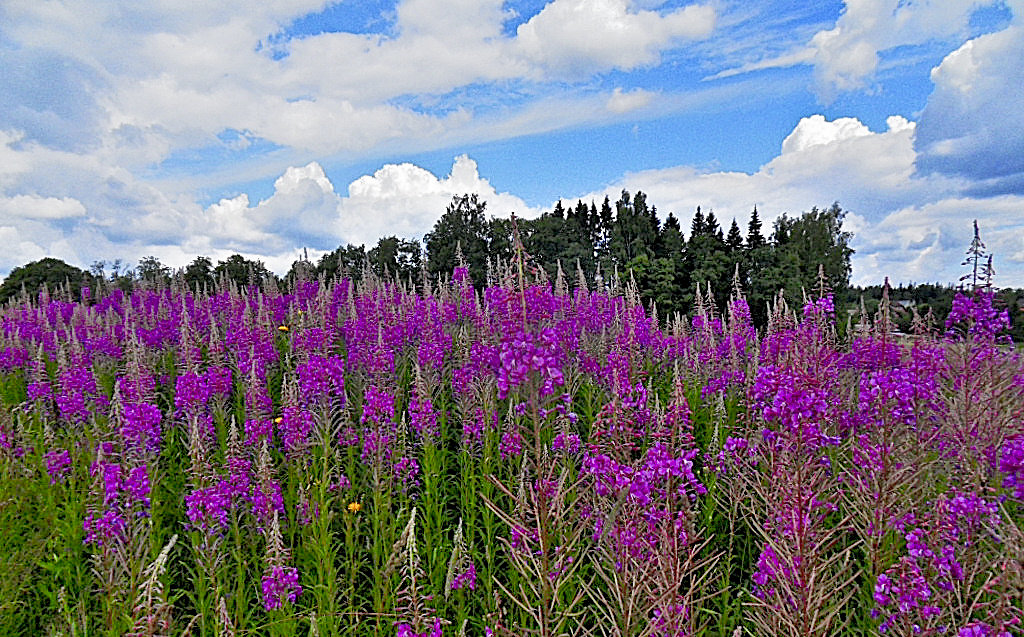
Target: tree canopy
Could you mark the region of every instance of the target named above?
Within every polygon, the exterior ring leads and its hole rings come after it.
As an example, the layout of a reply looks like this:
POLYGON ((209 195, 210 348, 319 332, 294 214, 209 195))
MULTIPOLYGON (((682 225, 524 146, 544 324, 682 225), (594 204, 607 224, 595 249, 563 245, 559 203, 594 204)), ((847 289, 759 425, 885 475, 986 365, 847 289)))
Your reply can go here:
POLYGON ((81 292, 82 287, 90 282, 90 275, 85 271, 56 258, 47 257, 13 269, 0 286, 0 304, 5 302, 21 293, 22 289, 31 297, 36 297, 45 285, 48 290, 53 291, 66 284, 71 294, 76 300, 81 292))

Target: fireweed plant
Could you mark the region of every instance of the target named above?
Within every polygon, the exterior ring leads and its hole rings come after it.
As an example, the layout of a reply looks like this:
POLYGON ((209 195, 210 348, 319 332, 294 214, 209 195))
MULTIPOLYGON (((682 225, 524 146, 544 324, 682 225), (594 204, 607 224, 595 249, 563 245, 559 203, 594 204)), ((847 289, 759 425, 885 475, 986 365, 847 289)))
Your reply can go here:
POLYGON ((478 290, 462 266, 447 281, 409 284, 374 278, 297 282, 289 292, 223 285, 198 293, 180 286, 42 294, 10 303, 0 313, 0 632, 7 635, 617 635, 1024 635, 1024 360, 1002 336, 1009 322, 986 289, 958 295, 946 326, 918 318, 913 336, 894 335, 886 304, 838 337, 832 299, 824 285, 797 310, 773 302, 768 328, 758 334, 738 284, 725 311, 717 313, 710 292, 698 289, 696 315, 659 321, 655 308, 644 309, 632 283, 546 280, 520 248, 513 268, 493 268, 490 285, 478 290))

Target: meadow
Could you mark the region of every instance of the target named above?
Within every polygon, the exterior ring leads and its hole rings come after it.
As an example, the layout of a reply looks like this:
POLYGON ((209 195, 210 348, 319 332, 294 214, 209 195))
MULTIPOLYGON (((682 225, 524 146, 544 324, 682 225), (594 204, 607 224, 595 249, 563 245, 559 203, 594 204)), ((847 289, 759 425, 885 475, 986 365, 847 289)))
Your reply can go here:
POLYGON ((692 317, 661 317, 641 304, 633 286, 533 278, 520 268, 504 272, 492 286, 475 290, 464 267, 443 283, 404 284, 373 277, 297 282, 288 292, 223 284, 209 291, 188 291, 180 283, 132 290, 85 290, 74 300, 57 291, 8 303, 0 316, 0 635, 383 635, 398 637, 476 635, 909 635, 1008 636, 1024 634, 1024 359, 1002 335, 1010 321, 985 288, 958 295, 945 326, 917 317, 912 335, 895 336, 885 300, 876 313, 841 331, 825 286, 795 309, 776 301, 766 328, 756 331, 740 289, 723 312, 702 301, 692 317))

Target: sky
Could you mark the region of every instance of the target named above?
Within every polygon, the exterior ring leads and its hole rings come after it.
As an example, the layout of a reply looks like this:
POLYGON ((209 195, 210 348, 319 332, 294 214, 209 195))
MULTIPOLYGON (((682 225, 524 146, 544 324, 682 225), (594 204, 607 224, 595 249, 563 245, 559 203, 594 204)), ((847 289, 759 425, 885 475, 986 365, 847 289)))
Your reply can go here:
POLYGON ((86 269, 98 261, 133 263, 148 255, 180 268, 202 254, 217 261, 238 252, 282 274, 305 252, 313 259, 344 244, 374 245, 383 236, 423 238, 456 194, 478 192, 492 216, 536 217, 560 200, 589 202, 643 190, 662 216, 674 212, 686 229, 697 206, 744 228, 755 205, 764 222, 837 203, 846 211, 843 228, 854 233, 853 283, 954 282, 960 277, 975 218, 993 262, 997 287, 1024 286, 1024 0, 858 0, 807 2, 800 0, 397 0, 241 0, 230 3, 183 3, 176 0, 4 0, 0 5, 0 273, 50 255, 86 269))

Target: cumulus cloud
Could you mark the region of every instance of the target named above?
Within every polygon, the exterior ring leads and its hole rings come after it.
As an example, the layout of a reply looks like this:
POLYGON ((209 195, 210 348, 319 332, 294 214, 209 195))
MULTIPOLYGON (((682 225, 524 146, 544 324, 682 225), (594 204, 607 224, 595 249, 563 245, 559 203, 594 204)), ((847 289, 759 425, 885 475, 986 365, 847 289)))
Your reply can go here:
POLYGON ((275 182, 273 195, 251 207, 248 196, 244 193, 234 198, 224 199, 208 208, 206 214, 209 224, 206 234, 217 244, 227 245, 235 249, 268 254, 286 251, 305 246, 322 249, 336 247, 334 228, 340 199, 320 165, 314 162, 302 167, 291 167, 275 182))
POLYGON ((552 73, 573 75, 614 68, 628 70, 658 62, 660 51, 683 40, 694 40, 707 37, 714 29, 716 14, 711 5, 690 5, 663 15, 651 10, 632 10, 627 0, 553 0, 543 10, 517 29, 516 45, 521 53, 534 63, 552 73))
POLYGON ((718 78, 759 70, 809 64, 814 67, 815 90, 820 100, 830 104, 840 93, 871 88, 884 55, 897 49, 966 36, 972 15, 979 7, 1000 3, 971 0, 947 0, 943 2, 905 2, 901 0, 844 0, 844 10, 831 28, 817 31, 809 40, 782 54, 747 62, 737 67, 724 70, 712 76, 718 78))
MULTIPOLYGON (((222 162, 244 156, 245 148, 227 145, 219 138, 226 131, 245 131, 247 138, 305 159, 358 155, 370 150, 435 148, 450 140, 483 135, 474 110, 444 96, 453 92, 496 82, 588 81, 594 73, 653 64, 663 52, 711 34, 716 16, 712 5, 693 5, 670 11, 652 9, 649 3, 624 0, 555 0, 511 34, 505 27, 514 16, 501 0, 402 0, 396 4, 393 26, 379 33, 328 32, 295 38, 287 35, 291 21, 326 8, 325 0, 244 1, 227 7, 194 7, 185 15, 172 3, 109 2, 95 7, 85 0, 63 0, 49 3, 17 2, 5 7, 0 36, 7 44, 0 52, 7 73, 0 76, 0 130, 19 130, 26 140, 55 150, 100 156, 106 164, 140 173, 184 154, 226 149, 222 162)), ((611 97, 606 112, 617 116, 641 103, 641 94, 625 93, 611 97)), ((519 107, 504 111, 519 136, 552 127, 517 116, 519 107)), ((528 92, 511 91, 512 102, 538 103, 528 92)), ((558 127, 576 123, 567 115, 558 127)))
POLYGON ((455 157, 450 174, 441 178, 411 163, 384 165, 373 174, 360 177, 348 185, 347 196, 339 195, 320 165, 314 162, 302 167, 290 167, 275 183, 275 191, 270 197, 253 205, 245 194, 218 202, 208 207, 204 214, 212 246, 224 246, 264 255, 285 253, 294 254, 304 246, 320 251, 331 250, 342 244, 373 245, 383 236, 418 238, 429 232, 456 194, 475 193, 487 202, 489 214, 504 217, 514 211, 522 217, 539 213, 512 194, 497 191, 479 172, 476 162, 466 155, 455 157))
POLYGON ((975 182, 972 188, 981 194, 1015 193, 1024 195, 1024 110, 1020 107, 1024 92, 1024 27, 1015 24, 1002 31, 972 39, 948 55, 930 74, 935 87, 920 117, 916 145, 920 153, 919 166, 923 170, 967 177, 975 182))
POLYGON ((879 65, 881 53, 903 46, 919 45, 934 40, 965 34, 972 14, 979 4, 976 0, 950 0, 934 3, 908 3, 897 0, 846 0, 846 10, 832 29, 818 32, 810 41, 819 95, 827 102, 832 100, 838 92, 862 89, 869 85, 879 65))
POLYGON ((887 130, 875 134, 853 117, 829 121, 819 114, 802 119, 782 144, 780 154, 752 174, 740 172, 709 172, 686 166, 632 173, 610 189, 613 193, 624 187, 632 191, 642 190, 664 211, 673 210, 687 218, 696 205, 714 208, 720 218, 746 219, 755 204, 768 221, 783 212, 798 213, 815 205, 826 206, 837 200, 846 208, 876 224, 884 213, 925 194, 938 186, 949 192, 951 185, 938 178, 925 183, 914 178, 913 124, 902 117, 890 117, 887 130))
POLYGON ((348 242, 374 244, 378 237, 392 235, 420 238, 432 228, 454 196, 466 193, 477 193, 487 204, 487 213, 493 216, 506 217, 514 211, 520 217, 535 217, 540 211, 528 206, 521 198, 506 192, 498 192, 488 180, 480 176, 476 162, 464 154, 455 158, 450 175, 439 179, 428 171, 411 164, 386 165, 372 175, 364 176, 350 184, 348 197, 341 203, 341 233, 348 242))
POLYGON ((68 197, 42 197, 30 195, 17 195, 10 198, 0 199, 0 216, 11 218, 44 219, 54 220, 81 217, 86 214, 84 206, 78 200, 68 197))
POLYGON ((823 115, 817 114, 808 117, 802 118, 794 130, 782 142, 782 153, 800 152, 814 146, 825 145, 842 140, 871 135, 871 131, 856 118, 839 118, 833 121, 827 121, 823 115))

